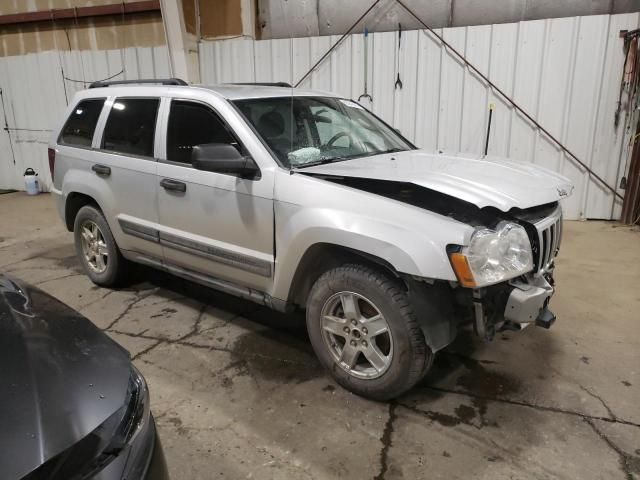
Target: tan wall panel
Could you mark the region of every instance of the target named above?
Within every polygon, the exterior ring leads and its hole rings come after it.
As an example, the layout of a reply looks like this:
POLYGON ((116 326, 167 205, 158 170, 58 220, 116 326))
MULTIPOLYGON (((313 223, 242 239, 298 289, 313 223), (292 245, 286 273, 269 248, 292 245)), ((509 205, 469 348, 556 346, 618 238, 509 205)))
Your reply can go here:
MULTIPOLYGON (((66 50, 115 49, 130 47, 144 47, 165 45, 164 31, 160 12, 149 12, 132 15, 96 17, 92 19, 86 19, 58 21, 54 24, 46 22, 0 27, 0 56, 8 56, 60 49, 66 50)), ((59 3, 64 0, 54 0, 59 3)), ((114 0, 108 0, 110 4, 114 0)))
MULTIPOLYGON (((88 6, 97 6, 117 3, 121 3, 122 0, 38 0, 0 0, 0 14, 12 14, 26 12, 65 8, 81 7, 88 6)), ((125 3, 130 3, 138 0, 124 0, 125 3)))
POLYGON ((208 38, 242 35, 241 0, 199 0, 200 25, 202 38, 208 38))
POLYGON ((195 35, 197 34, 197 13, 196 2, 199 0, 182 0, 183 14, 184 16, 185 28, 188 33, 195 35))

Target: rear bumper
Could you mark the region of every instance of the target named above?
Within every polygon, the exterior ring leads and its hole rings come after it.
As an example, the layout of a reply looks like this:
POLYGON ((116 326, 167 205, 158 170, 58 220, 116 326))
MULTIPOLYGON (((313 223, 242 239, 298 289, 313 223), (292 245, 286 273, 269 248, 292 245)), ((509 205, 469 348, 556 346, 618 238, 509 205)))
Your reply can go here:
POLYGON ((56 204, 56 208, 60 217, 64 222, 66 221, 65 214, 65 198, 61 190, 57 190, 52 186, 50 192, 52 195, 56 204))

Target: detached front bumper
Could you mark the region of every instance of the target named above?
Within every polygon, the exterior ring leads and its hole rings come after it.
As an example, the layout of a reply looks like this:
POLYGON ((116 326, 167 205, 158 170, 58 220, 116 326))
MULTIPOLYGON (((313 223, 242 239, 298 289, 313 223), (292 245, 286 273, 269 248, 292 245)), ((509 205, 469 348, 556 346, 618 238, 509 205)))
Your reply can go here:
POLYGON ((535 275, 531 274, 505 283, 482 289, 473 290, 474 329, 478 335, 488 340, 492 339, 496 332, 507 330, 520 330, 531 324, 550 329, 556 318, 549 308, 549 302, 555 291, 553 279, 550 273, 543 275, 535 275))
POLYGON ((507 299, 504 311, 504 320, 519 325, 528 324, 534 321, 536 325, 549 328, 555 320, 555 315, 549 310, 548 305, 549 301, 555 290, 552 284, 543 276, 532 277, 526 282, 519 280, 510 282, 511 291, 507 299))

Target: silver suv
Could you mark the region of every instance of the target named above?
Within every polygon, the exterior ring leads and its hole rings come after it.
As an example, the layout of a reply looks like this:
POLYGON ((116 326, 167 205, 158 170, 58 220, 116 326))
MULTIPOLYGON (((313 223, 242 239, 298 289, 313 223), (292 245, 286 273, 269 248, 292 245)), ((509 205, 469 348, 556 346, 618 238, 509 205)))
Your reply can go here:
POLYGON ((74 236, 77 253, 88 276, 99 286, 112 286, 126 278, 128 262, 142 263, 282 311, 304 308, 309 336, 318 358, 341 385, 363 396, 386 400, 407 391, 429 371, 435 353, 452 342, 461 326, 468 323, 486 340, 503 329, 519 330, 530 324, 549 327, 556 318, 547 307, 554 290, 553 271, 562 231, 560 200, 574 189, 566 178, 538 166, 495 158, 472 158, 430 153, 416 148, 395 130, 354 101, 329 94, 271 85, 188 86, 179 80, 155 80, 134 85, 101 84, 77 94, 50 141, 49 158, 60 215, 74 236))

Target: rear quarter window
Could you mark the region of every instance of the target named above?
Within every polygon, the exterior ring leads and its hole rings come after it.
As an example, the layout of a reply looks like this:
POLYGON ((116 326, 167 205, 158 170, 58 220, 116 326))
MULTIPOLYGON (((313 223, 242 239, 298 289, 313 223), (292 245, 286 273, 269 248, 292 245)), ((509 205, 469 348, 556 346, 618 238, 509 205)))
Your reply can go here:
POLYGON ((99 99, 91 99, 80 101, 72 111, 64 126, 59 139, 59 143, 74 146, 91 147, 93 137, 97 123, 105 101, 105 98, 99 99))

